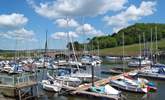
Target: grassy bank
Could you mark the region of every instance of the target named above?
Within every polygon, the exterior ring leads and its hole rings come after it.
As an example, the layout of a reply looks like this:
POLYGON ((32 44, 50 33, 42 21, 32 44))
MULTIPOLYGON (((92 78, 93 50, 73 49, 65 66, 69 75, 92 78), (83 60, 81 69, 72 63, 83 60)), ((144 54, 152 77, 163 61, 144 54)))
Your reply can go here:
MULTIPOLYGON (((100 51, 100 55, 104 56, 107 55, 113 55, 118 56, 122 55, 123 49, 123 47, 121 46, 113 48, 109 48, 101 49, 100 51)), ((131 56, 136 55, 138 55, 140 51, 140 47, 139 44, 135 44, 131 45, 126 45, 125 48, 125 55, 131 56)), ((165 51, 165 39, 161 39, 163 40, 158 41, 158 49, 162 51, 165 51)), ((155 51, 156 45, 155 44, 157 43, 153 42, 153 51, 155 51)), ((146 45, 150 48, 151 47, 151 43, 146 43, 146 45)), ((144 46, 145 45, 141 44, 142 49, 143 51, 144 46)))

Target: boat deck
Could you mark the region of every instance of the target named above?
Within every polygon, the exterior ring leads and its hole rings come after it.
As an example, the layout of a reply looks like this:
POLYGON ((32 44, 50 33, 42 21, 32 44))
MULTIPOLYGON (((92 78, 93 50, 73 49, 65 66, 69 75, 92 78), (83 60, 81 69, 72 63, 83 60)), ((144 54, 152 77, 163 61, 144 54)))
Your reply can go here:
MULTIPOLYGON (((69 87, 68 89, 68 86, 67 86, 63 88, 72 90, 71 93, 73 95, 86 95, 96 97, 107 98, 115 100, 118 100, 119 98, 115 96, 102 94, 90 92, 86 91, 88 90, 92 87, 92 83, 87 83, 89 84, 85 84, 78 86, 80 87, 73 87, 75 88, 69 87)), ((121 77, 122 75, 131 73, 138 72, 140 70, 142 70, 146 68, 142 68, 140 69, 136 69, 129 72, 126 72, 126 73, 114 76, 110 76, 110 77, 99 80, 95 82, 94 81, 95 86, 100 86, 108 84, 110 81, 111 80, 115 80, 121 77)))

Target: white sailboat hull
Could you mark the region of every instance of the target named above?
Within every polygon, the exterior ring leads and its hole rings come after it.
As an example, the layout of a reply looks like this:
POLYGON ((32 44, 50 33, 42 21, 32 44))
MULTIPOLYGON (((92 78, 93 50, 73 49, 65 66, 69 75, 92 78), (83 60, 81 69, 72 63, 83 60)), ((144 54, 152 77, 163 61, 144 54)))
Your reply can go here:
POLYGON ((55 83, 51 84, 48 80, 43 80, 42 83, 43 89, 48 91, 59 92, 61 90, 62 86, 61 84, 54 81, 53 82, 55 83))

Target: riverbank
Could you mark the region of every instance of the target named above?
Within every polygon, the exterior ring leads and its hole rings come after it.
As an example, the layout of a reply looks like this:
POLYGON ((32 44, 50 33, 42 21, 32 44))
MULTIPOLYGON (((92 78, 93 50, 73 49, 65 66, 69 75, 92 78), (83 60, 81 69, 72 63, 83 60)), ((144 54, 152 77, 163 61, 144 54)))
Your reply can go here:
MULTIPOLYGON (((123 46, 119 46, 119 47, 110 48, 100 49, 100 55, 103 56, 111 55, 112 56, 119 56, 123 55, 123 50, 123 46)), ((140 53, 140 49, 139 44, 134 44, 132 45, 127 45, 124 47, 125 49, 125 56, 136 56, 140 53)), ((160 51, 158 52, 163 52, 165 50, 165 46, 164 43, 165 45, 165 40, 161 40, 159 41, 158 42, 158 48, 160 51)), ((155 47, 156 49, 155 45, 156 46, 154 42, 153 44, 153 50, 155 53, 155 47)), ((144 47, 143 44, 141 44, 141 48, 143 51, 144 47)), ((149 46, 147 47, 150 47, 151 43, 147 43, 145 44, 149 46)))

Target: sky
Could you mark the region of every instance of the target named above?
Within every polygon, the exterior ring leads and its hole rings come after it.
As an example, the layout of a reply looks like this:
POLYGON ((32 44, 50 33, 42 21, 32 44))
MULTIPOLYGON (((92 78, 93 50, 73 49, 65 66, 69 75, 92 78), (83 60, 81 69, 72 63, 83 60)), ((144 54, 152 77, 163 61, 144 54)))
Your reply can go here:
POLYGON ((26 50, 33 49, 40 49, 44 48, 45 36, 47 31, 48 37, 48 49, 61 49, 65 48, 68 41, 79 41, 80 43, 84 42, 88 42, 87 38, 91 38, 97 36, 110 35, 117 32, 121 29, 133 24, 138 23, 165 23, 165 17, 164 8, 165 0, 0 0, 0 49, 6 49, 10 50, 17 49, 21 50, 28 49, 26 50))

